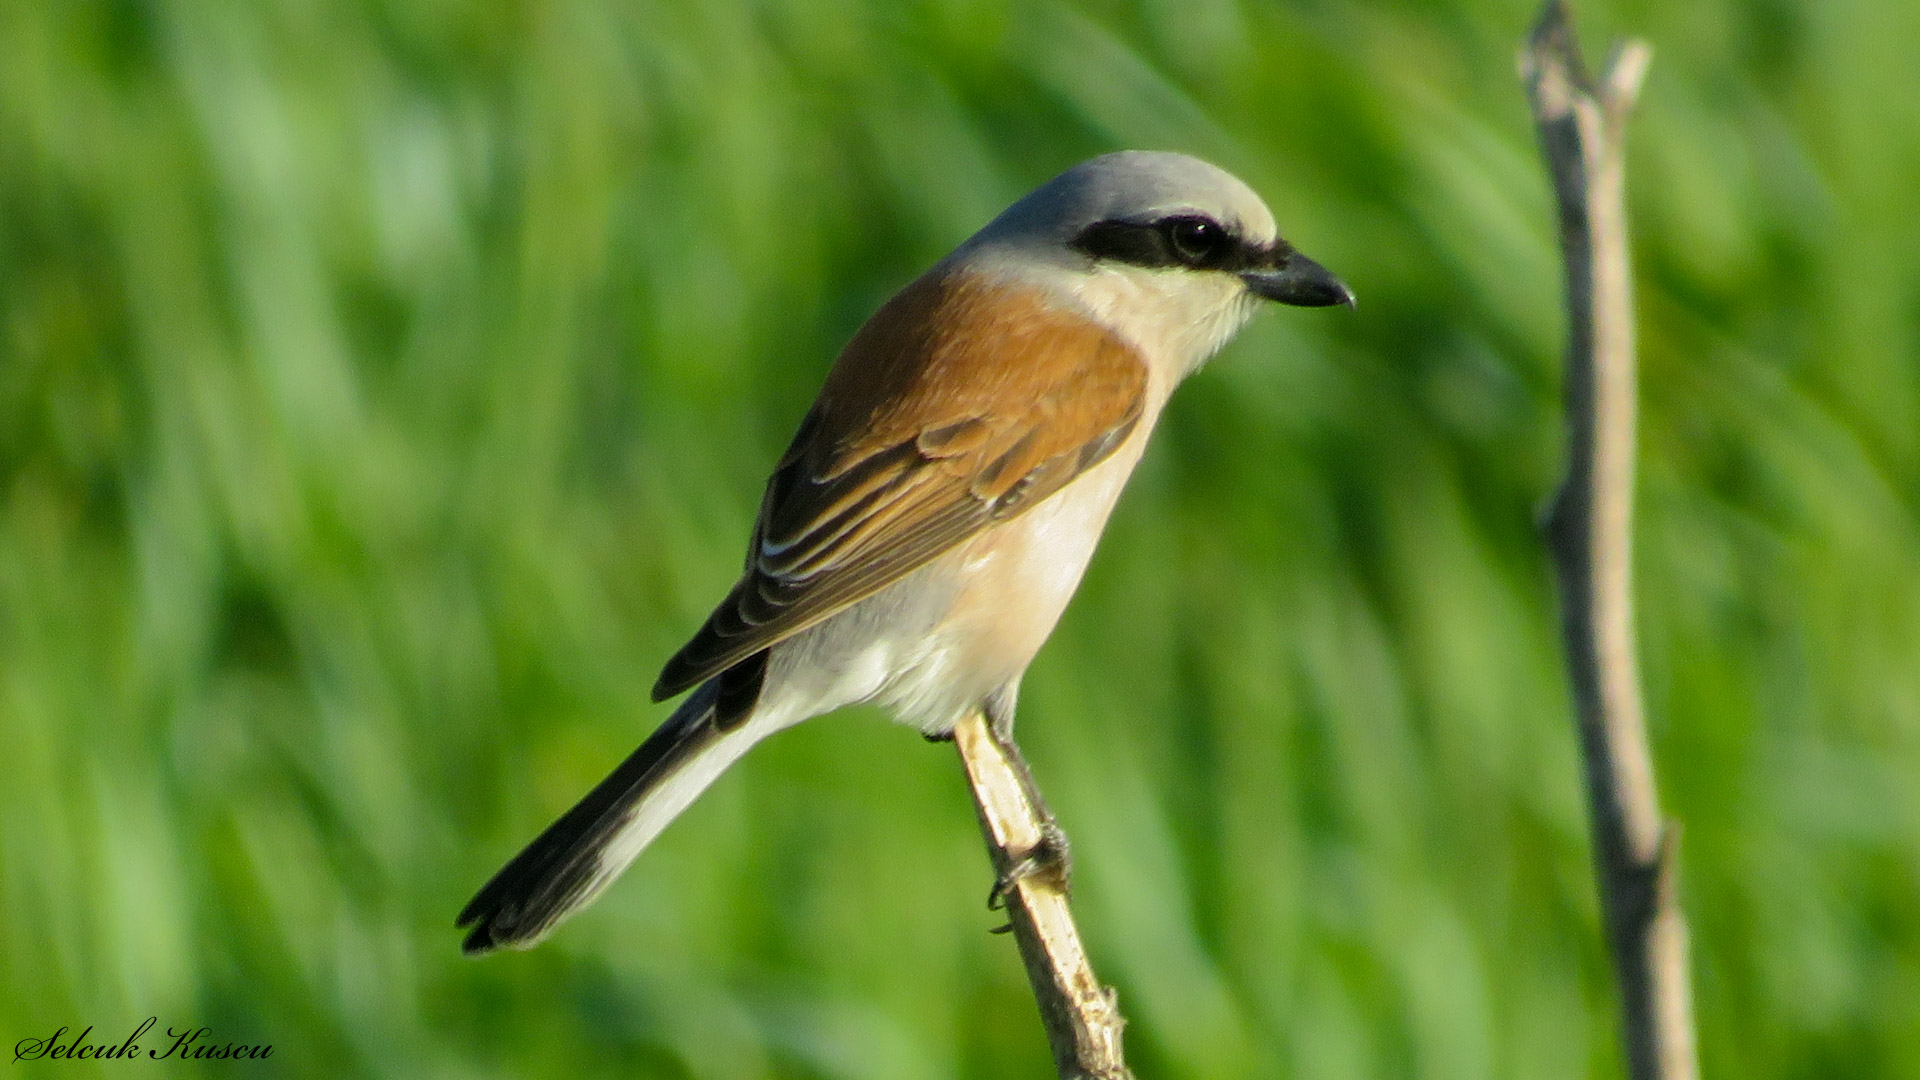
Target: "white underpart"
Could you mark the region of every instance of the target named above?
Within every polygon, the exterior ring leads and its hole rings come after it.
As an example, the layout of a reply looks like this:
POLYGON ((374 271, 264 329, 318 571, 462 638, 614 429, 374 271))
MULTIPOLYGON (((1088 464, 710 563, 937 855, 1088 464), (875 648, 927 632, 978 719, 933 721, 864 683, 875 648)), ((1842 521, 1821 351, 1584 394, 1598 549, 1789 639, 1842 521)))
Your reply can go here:
POLYGON ((919 639, 915 663, 900 668, 876 697, 902 721, 930 734, 948 733, 965 711, 978 707, 987 696, 1017 681, 1053 629, 1078 586, 1113 507, 1144 446, 1146 432, 1142 429, 1100 465, 1024 514, 1000 526, 989 542, 966 545, 932 566, 933 575, 949 575, 960 583, 962 592, 977 588, 987 598, 964 597, 967 617, 945 619, 934 632, 919 639), (1018 617, 994 618, 1011 605, 1018 617))
POLYGON ((931 671, 943 664, 942 643, 936 631, 951 607, 959 582, 943 560, 939 558, 893 585, 774 647, 755 720, 768 711, 781 715, 781 727, 849 704, 876 699, 903 672, 931 671))
POLYGON ((1020 570, 1031 602, 1045 610, 1062 611, 1076 590, 1114 506, 1138 456, 1137 452, 1110 459, 1057 497, 1043 501, 1015 524, 1025 535, 1024 550, 1046 553, 1047 558, 1029 558, 1020 570))

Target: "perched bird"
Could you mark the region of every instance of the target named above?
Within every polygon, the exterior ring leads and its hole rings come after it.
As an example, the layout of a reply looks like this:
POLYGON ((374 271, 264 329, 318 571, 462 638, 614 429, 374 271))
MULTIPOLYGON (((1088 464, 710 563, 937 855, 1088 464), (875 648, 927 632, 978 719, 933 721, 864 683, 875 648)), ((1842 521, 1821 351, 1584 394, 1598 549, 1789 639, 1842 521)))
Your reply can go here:
POLYGON ((1081 163, 1021 199, 882 306, 851 338, 769 480, 742 576, 691 641, 667 663, 653 691, 655 701, 694 691, 672 716, 608 777, 493 877, 459 915, 467 953, 532 946, 594 897, 727 767, 767 735, 849 704, 874 701, 931 737, 946 736, 969 710, 981 709, 1000 731, 1010 730, 1019 682, 1076 588, 1116 500, 1173 388, 1227 342, 1265 299, 1303 307, 1353 303, 1348 287, 1279 237, 1269 208, 1238 178, 1190 156, 1122 151, 1081 163))

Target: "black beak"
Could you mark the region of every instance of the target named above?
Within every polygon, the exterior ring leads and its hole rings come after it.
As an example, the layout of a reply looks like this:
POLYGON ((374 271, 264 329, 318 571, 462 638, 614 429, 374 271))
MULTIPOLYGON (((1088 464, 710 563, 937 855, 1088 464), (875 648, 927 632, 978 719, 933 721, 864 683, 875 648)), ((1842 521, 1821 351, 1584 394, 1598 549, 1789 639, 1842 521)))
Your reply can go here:
POLYGON ((1252 292, 1265 298, 1289 305, 1312 307, 1339 305, 1355 306, 1355 297, 1349 288, 1321 265, 1296 252, 1284 255, 1273 268, 1243 271, 1240 275, 1252 292))

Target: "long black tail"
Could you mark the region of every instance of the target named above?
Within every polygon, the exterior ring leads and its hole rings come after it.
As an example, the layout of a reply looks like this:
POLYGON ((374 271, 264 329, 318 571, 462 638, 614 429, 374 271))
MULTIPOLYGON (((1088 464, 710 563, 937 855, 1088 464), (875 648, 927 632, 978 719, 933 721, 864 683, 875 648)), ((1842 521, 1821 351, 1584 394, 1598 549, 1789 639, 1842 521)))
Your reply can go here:
POLYGON ((760 737, 752 725, 722 733, 713 722, 717 680, 700 688, 600 784, 500 870, 461 911, 456 926, 470 929, 462 951, 474 956, 502 948, 531 948, 565 918, 594 899, 685 806, 760 737))

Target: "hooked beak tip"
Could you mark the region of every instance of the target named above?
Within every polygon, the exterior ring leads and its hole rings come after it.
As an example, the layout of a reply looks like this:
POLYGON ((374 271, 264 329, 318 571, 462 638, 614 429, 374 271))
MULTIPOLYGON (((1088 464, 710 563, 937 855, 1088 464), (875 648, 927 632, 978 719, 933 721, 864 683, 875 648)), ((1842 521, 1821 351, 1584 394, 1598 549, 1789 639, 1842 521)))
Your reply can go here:
POLYGON ((1356 297, 1347 285, 1315 261, 1299 253, 1288 255, 1276 268, 1243 272, 1242 277, 1251 291, 1267 299, 1293 306, 1315 307, 1336 306, 1357 307, 1356 297))

